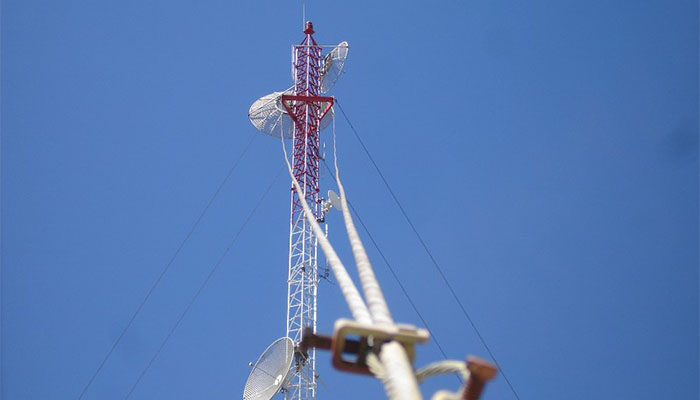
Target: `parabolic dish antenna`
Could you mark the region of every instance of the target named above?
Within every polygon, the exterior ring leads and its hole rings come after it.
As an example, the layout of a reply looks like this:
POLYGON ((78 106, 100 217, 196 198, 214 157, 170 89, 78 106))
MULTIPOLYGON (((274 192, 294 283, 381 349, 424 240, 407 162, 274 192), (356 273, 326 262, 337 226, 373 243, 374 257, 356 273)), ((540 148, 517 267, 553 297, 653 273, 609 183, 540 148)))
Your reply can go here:
POLYGON ((348 42, 343 41, 324 57, 320 72, 320 79, 321 85, 320 89, 321 93, 327 93, 335 84, 342 72, 348 53, 348 42))
POLYGON ((262 354, 253 366, 244 388, 243 400, 269 400, 276 394, 287 384, 286 379, 290 371, 291 364, 294 356, 294 343, 289 337, 283 337, 272 343, 262 354))
POLYGON ((340 197, 332 190, 328 190, 328 197, 331 204, 333 208, 335 208, 338 210, 342 210, 340 197))
MULTIPOLYGON (((282 103, 282 95, 293 95, 292 91, 289 90, 284 92, 274 92, 260 98, 251 105, 248 116, 251 122, 257 129, 266 134, 277 138, 282 137, 286 139, 291 139, 294 134, 294 124, 286 109, 282 103)), ((325 115, 319 124, 319 130, 324 130, 330 123, 332 119, 333 108, 325 115)), ((321 110, 324 110, 329 103, 323 101, 320 105, 321 110)))

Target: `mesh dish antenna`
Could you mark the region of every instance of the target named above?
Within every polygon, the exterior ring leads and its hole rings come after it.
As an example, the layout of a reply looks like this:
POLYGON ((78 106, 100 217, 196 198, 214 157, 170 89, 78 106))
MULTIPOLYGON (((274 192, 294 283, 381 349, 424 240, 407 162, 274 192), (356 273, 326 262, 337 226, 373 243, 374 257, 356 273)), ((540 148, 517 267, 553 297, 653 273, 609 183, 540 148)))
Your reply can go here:
MULTIPOLYGON (((291 139, 294 135, 294 124, 286 109, 282 103, 282 95, 291 95, 294 93, 290 90, 282 92, 274 92, 260 98, 251 105, 248 115, 251 122, 258 130, 268 135, 279 138, 291 139)), ((327 128, 332 120, 333 109, 331 109, 319 123, 319 130, 327 128)), ((321 109, 327 108, 327 102, 320 102, 321 109)))
POLYGON ((343 41, 324 57, 320 72, 320 89, 321 93, 326 93, 333 87, 340 76, 343 70, 344 65, 348 55, 348 42, 343 41))
POLYGON ((269 400, 288 384, 287 379, 290 370, 294 355, 294 342, 288 337, 282 337, 271 344, 262 354, 253 366, 244 388, 243 396, 243 400, 269 400))

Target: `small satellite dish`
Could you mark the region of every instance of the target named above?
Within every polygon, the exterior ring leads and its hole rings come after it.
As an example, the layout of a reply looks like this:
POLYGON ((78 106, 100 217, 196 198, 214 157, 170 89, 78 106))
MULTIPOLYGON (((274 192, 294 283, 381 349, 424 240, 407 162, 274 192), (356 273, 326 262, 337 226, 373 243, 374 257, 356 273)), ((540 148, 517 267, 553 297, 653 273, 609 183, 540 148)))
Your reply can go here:
POLYGON ((348 53, 348 42, 343 41, 324 57, 321 67, 320 76, 321 87, 320 88, 321 93, 327 93, 335 84, 342 72, 348 53))
POLYGON ((328 198, 333 208, 338 209, 336 210, 341 210, 341 202, 340 198, 333 190, 329 190, 328 193, 328 198))
MULTIPOLYGON (((291 139, 294 134, 294 124, 287 111, 282 103, 282 95, 291 95, 294 93, 290 90, 283 92, 274 92, 260 98, 251 105, 248 116, 252 124, 260 131, 268 135, 279 138, 291 139)), ((320 131, 329 126, 332 119, 333 109, 330 110, 319 123, 320 131)), ((320 107, 323 111, 327 106, 327 102, 322 102, 320 107)))
POLYGON ((282 389, 287 383, 287 377, 290 371, 294 355, 294 343, 289 337, 282 337, 271 344, 262 354, 253 366, 246 382, 243 394, 243 400, 269 400, 282 389))

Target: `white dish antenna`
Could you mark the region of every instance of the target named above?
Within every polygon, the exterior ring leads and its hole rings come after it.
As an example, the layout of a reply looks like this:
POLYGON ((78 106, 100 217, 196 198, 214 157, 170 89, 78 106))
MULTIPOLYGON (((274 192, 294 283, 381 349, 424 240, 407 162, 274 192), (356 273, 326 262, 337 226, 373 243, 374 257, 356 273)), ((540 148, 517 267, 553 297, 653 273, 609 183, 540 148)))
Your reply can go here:
POLYGON ((320 76, 321 87, 320 88, 321 93, 327 93, 335 84, 342 72, 348 53, 348 42, 343 41, 324 57, 321 67, 320 76))
POLYGON ((328 198, 332 207, 338 210, 342 210, 340 197, 332 190, 328 190, 328 198))
MULTIPOLYGON (((251 105, 248 116, 252 124, 260 131, 268 135, 279 138, 291 139, 294 134, 294 124, 286 109, 282 103, 282 95, 293 95, 292 91, 289 90, 284 92, 274 92, 260 98, 251 105)), ((320 122, 319 127, 322 130, 329 126, 332 119, 333 109, 331 108, 326 114, 320 122)), ((324 110, 329 104, 325 102, 321 102, 321 110, 324 110)))
POLYGON ((271 344, 262 354, 253 366, 244 388, 243 396, 243 400, 269 400, 282 389, 286 386, 288 374, 289 374, 294 355, 294 343, 289 337, 282 337, 271 344))

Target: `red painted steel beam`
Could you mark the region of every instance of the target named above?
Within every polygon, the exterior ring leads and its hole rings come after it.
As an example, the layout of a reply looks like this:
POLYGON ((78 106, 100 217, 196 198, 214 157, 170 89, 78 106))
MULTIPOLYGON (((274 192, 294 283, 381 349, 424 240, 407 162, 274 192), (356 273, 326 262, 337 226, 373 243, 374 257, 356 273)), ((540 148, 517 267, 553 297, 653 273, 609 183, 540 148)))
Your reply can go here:
POLYGON ((325 116, 332 107, 334 103, 334 97, 316 96, 292 95, 282 95, 282 103, 285 108, 287 112, 298 127, 300 131, 305 130, 300 126, 302 122, 298 120, 296 115, 290 106, 287 102, 292 101, 296 101, 306 103, 308 104, 321 103, 325 102, 328 103, 325 109, 321 112, 320 117, 318 120, 319 123, 325 116))
POLYGON ((319 96, 315 96, 293 95, 282 95, 282 101, 290 101, 313 102, 330 102, 331 104, 335 101, 333 97, 319 96))

